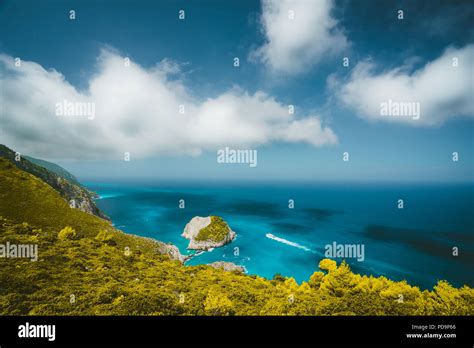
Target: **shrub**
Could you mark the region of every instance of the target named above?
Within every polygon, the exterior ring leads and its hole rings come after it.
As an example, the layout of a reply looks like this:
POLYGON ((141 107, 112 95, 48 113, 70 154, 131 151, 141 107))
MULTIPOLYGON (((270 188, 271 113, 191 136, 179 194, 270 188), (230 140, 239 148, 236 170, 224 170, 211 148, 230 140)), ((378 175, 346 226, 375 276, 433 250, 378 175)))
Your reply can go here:
POLYGON ((71 227, 69 226, 65 226, 58 234, 58 238, 62 240, 70 240, 75 239, 77 235, 75 230, 71 227))
POLYGON ((328 259, 324 259, 319 262, 319 267, 321 270, 334 271, 337 267, 337 265, 335 261, 328 259))
POLYGON ((97 240, 97 241, 111 245, 116 245, 115 241, 113 241, 113 234, 105 230, 100 230, 98 234, 96 235, 95 240, 97 240))
POLYGON ((310 277, 309 282, 308 282, 310 287, 316 289, 320 287, 321 281, 322 281, 324 277, 324 273, 322 272, 314 272, 310 277))

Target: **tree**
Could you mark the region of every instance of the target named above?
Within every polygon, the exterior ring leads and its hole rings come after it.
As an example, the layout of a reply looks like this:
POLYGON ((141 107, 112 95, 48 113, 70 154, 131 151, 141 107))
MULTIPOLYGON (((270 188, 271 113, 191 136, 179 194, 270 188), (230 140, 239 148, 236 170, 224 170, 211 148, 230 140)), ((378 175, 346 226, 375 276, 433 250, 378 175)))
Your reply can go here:
MULTIPOLYGON (((334 261, 325 263, 323 266, 328 268, 330 271, 323 279, 320 288, 323 293, 325 292, 331 296, 341 297, 352 290, 357 284, 354 274, 350 270, 349 266, 344 262, 338 267, 334 261)), ((320 264, 324 261, 332 261, 325 259, 320 264)))
POLYGON ((328 259, 322 259, 319 264, 319 268, 322 270, 332 271, 336 270, 337 266, 336 262, 332 260, 328 259))
POLYGON ((315 272, 311 275, 308 283, 311 288, 318 289, 320 286, 321 282, 323 279, 325 275, 323 272, 318 272, 315 272))

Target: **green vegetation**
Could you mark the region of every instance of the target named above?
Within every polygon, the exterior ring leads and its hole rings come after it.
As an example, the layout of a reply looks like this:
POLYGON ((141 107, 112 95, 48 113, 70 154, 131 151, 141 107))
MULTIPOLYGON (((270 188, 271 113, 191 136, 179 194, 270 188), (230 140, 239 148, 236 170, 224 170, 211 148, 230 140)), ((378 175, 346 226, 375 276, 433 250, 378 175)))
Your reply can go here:
POLYGON ((9 161, 0 157, 0 243, 38 244, 39 259, 35 263, 26 258, 0 259, 0 315, 474 315, 474 290, 469 287, 455 288, 441 280, 432 291, 423 291, 404 282, 395 282, 383 277, 370 277, 354 274, 344 262, 338 266, 333 260, 323 260, 320 264, 321 271, 315 272, 308 281, 298 284, 293 278, 277 277, 273 280, 215 269, 209 266, 185 266, 169 257, 163 243, 145 238, 129 235, 115 229, 105 220, 69 207, 59 193, 36 177, 20 170, 9 161))
POLYGON ((114 236, 112 233, 105 230, 102 230, 96 235, 95 239, 103 243, 105 243, 111 245, 115 245, 114 236))
POLYGON ((74 176, 59 166, 46 161, 36 159, 26 156, 17 156, 14 151, 5 146, 0 144, 0 156, 7 160, 21 170, 31 174, 40 179, 56 190, 67 202, 73 201, 76 206, 80 210, 96 215, 103 218, 107 218, 96 206, 92 197, 96 194, 77 184, 74 176))
POLYGON ((24 156, 22 157, 32 163, 44 168, 51 172, 52 172, 65 179, 69 182, 71 183, 82 187, 82 186, 79 182, 76 177, 60 166, 54 163, 43 160, 28 156, 24 156))
POLYGON ((207 226, 205 228, 201 229, 195 238, 196 241, 210 241, 219 242, 224 241, 228 234, 230 230, 228 226, 221 217, 215 216, 211 216, 211 223, 207 226))
POLYGON ((75 239, 77 235, 75 231, 72 227, 68 226, 65 226, 58 234, 58 238, 62 240, 71 239, 75 239))

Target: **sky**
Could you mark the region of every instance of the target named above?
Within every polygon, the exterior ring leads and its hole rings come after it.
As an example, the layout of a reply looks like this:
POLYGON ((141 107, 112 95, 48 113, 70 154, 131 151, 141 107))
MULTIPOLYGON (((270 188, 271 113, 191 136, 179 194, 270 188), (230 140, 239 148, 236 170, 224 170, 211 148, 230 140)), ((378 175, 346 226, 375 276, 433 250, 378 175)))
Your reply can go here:
POLYGON ((474 95, 473 91, 474 27, 469 23, 474 14, 474 4, 470 1, 341 1, 337 0, 243 1, 18 1, 2 0, 0 6, 0 142, 21 153, 56 162, 82 179, 171 179, 335 181, 472 182, 474 177, 474 95), (217 150, 228 149, 257 151, 258 164, 254 167, 244 163, 217 163, 217 150), (395 112, 402 105, 410 106, 405 116, 395 112), (88 106, 66 113, 70 104, 88 106), (453 162, 453 152, 458 153, 458 160, 453 162))

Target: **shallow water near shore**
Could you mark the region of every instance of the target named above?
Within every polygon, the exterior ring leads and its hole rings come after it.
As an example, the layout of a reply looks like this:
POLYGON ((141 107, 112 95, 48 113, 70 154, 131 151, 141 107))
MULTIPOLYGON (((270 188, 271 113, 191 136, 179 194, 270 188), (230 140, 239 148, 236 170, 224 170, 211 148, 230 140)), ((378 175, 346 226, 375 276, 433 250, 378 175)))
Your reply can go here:
POLYGON ((332 243, 364 245, 364 261, 353 258, 346 259, 355 273, 382 275, 394 280, 406 280, 413 285, 429 289, 440 279, 444 279, 456 286, 474 285, 470 270, 474 262, 474 223, 472 218, 474 185, 466 184, 308 184, 204 183, 96 182, 85 182, 86 186, 99 194, 98 205, 112 220, 116 227, 126 232, 175 244, 183 254, 194 253, 186 250, 189 241, 180 236, 185 226, 195 216, 217 215, 222 217, 238 235, 232 243, 192 258, 187 264, 194 265, 223 260, 245 266, 248 273, 270 278, 277 274, 293 277, 299 282, 308 280, 325 254, 325 246, 332 243), (397 209, 397 199, 404 199, 404 209, 397 209), (452 256, 452 247, 459 247, 459 256, 452 256), (185 200, 185 209, 178 208, 180 199, 185 200), (289 200, 294 200, 294 209, 288 208, 289 200))

